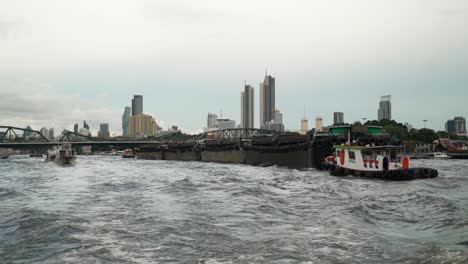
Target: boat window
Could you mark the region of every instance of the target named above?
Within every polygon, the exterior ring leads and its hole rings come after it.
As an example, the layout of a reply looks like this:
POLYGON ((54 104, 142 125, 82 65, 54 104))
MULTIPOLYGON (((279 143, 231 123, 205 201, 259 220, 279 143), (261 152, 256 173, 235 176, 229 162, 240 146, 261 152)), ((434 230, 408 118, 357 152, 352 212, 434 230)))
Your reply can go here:
POLYGON ((336 156, 339 157, 340 157, 340 152, 342 151, 337 150, 336 152, 336 156))
POLYGON ((354 151, 349 151, 349 159, 354 160, 355 160, 355 158, 356 156, 354 151))

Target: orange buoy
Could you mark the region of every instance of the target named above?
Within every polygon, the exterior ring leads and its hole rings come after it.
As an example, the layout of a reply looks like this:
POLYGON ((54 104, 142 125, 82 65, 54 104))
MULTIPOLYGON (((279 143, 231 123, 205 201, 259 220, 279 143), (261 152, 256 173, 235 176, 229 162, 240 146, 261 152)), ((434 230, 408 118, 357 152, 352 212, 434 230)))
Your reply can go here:
POLYGON ((402 161, 402 165, 403 169, 408 169, 409 167, 409 158, 405 156, 406 157, 403 157, 402 161))
POLYGON ((341 165, 344 165, 345 161, 345 150, 343 149, 341 150, 340 161, 341 165))

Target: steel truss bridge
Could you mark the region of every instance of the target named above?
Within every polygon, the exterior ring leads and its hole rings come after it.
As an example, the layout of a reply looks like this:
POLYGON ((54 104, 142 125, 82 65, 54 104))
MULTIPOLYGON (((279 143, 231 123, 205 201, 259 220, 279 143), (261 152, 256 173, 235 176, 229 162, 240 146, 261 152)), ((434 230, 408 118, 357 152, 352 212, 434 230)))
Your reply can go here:
POLYGON ((47 137, 43 135, 40 131, 29 129, 31 128, 21 128, 9 126, 0 126, 0 142, 14 142, 12 141, 19 142, 29 141, 38 142, 47 142, 49 141, 47 137))
POLYGON ((236 128, 234 129, 227 129, 211 131, 202 133, 196 136, 196 140, 212 139, 217 140, 223 140, 246 139, 250 139, 255 136, 266 135, 278 135, 282 133, 275 131, 263 129, 247 128, 248 129, 240 128, 236 128))
POLYGON ((75 146, 116 147, 130 147, 128 148, 139 147, 148 144, 152 144, 164 142, 198 142, 201 140, 211 140, 216 141, 235 140, 250 139, 256 136, 266 135, 273 136, 281 134, 280 132, 262 129, 243 129, 239 128, 233 129, 227 129, 205 132, 197 135, 181 137, 182 133, 173 133, 154 137, 150 139, 140 140, 118 140, 98 138, 83 135, 66 130, 63 131, 60 137, 58 137, 58 141, 51 141, 44 136, 41 132, 27 128, 22 128, 7 126, 0 126, 0 148, 41 149, 46 148, 66 142, 68 142, 75 146), (24 136, 26 131, 27 136, 24 136))

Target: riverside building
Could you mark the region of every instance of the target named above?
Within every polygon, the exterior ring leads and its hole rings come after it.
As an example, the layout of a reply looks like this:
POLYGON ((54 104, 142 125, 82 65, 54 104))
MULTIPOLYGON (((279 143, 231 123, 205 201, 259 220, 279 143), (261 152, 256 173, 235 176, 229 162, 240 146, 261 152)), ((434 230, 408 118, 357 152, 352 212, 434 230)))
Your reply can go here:
POLYGON ((157 132, 157 125, 154 117, 141 113, 140 114, 134 115, 129 118, 129 137, 134 138, 144 138, 150 136, 155 136, 157 132))

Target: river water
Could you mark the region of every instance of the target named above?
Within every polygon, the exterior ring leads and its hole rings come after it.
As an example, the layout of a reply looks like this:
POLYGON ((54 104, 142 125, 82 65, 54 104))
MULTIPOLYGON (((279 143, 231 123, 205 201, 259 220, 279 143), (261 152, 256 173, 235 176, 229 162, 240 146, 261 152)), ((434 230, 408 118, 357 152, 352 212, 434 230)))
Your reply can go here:
POLYGON ((352 178, 338 178, 313 169, 301 171, 275 167, 264 168, 251 166, 193 162, 129 160, 116 157, 92 156, 78 158, 76 165, 65 167, 24 156, 13 156, 6 160, 0 160, 0 263, 468 263, 468 161, 414 161, 415 165, 428 166, 439 169, 440 176, 435 179, 397 182, 352 178))

